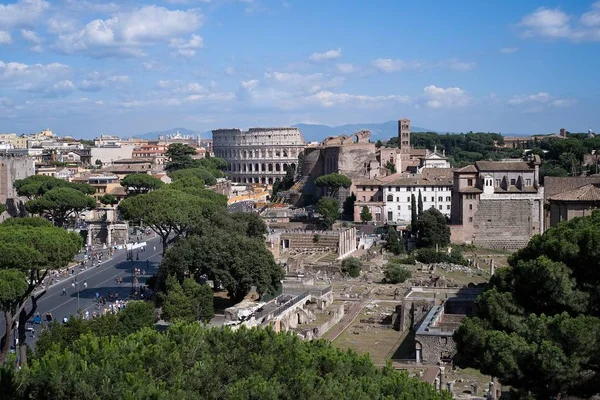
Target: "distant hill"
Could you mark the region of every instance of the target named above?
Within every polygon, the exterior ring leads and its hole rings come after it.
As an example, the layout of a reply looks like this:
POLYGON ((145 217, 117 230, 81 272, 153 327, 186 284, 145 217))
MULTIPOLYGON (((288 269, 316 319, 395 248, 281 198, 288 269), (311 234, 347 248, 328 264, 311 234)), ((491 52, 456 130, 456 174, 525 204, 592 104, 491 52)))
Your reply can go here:
MULTIPOLYGON (((309 142, 314 141, 321 141, 328 137, 354 133, 363 130, 369 130, 372 134, 372 139, 377 140, 386 140, 397 135, 397 121, 389 121, 384 123, 368 123, 350 124, 339 126, 332 126, 312 124, 297 124, 292 126, 300 130, 305 141, 309 142)), ((195 135, 200 134, 203 139, 212 139, 212 131, 200 132, 181 127, 179 128, 174 128, 161 131, 155 131, 137 135, 133 137, 144 139, 156 139, 162 135, 172 134, 178 131, 183 135, 195 135)), ((411 132, 434 132, 433 130, 412 126, 411 132)))
MULTIPOLYGON (((299 128, 306 142, 315 141, 321 141, 328 137, 354 133, 363 130, 369 130, 372 134, 371 138, 375 140, 386 140, 397 135, 397 131, 398 121, 390 121, 382 123, 366 123, 350 124, 332 127, 326 125, 304 124, 297 124, 292 126, 299 128)), ((412 126, 411 129, 412 132, 435 132, 434 130, 412 126)))

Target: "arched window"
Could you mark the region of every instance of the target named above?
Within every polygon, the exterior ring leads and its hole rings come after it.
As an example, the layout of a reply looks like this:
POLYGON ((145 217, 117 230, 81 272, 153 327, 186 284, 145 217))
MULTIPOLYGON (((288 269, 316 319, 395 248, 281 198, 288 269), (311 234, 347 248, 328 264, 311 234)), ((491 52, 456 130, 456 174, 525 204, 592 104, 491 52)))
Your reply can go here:
POLYGON ((387 197, 387 201, 389 202, 393 202, 393 195, 388 195, 387 197))

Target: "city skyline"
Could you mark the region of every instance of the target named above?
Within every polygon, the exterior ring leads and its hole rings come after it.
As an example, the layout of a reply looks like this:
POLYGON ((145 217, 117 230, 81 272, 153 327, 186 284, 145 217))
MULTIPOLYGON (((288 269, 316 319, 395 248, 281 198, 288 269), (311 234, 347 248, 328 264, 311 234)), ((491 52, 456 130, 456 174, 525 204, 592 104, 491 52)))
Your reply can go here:
POLYGON ((597 65, 600 40, 600 2, 525 1, 440 3, 380 2, 376 7, 361 1, 322 1, 210 0, 126 1, 111 3, 87 0, 13 0, 0 3, 0 132, 32 133, 48 126, 58 134, 89 138, 100 134, 133 135, 180 126, 203 132, 216 128, 291 125, 301 123, 333 125, 382 122, 409 116, 413 124, 441 131, 498 131, 508 134, 556 133, 561 126, 573 131, 599 130, 597 65))

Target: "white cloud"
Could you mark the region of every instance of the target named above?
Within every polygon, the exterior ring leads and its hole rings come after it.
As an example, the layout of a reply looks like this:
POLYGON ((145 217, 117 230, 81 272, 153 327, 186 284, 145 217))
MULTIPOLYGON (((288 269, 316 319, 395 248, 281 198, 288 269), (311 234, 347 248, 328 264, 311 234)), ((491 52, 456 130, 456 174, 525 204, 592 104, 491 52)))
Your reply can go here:
POLYGON ((40 44, 41 40, 38 36, 35 31, 31 30, 21 29, 20 32, 23 39, 32 43, 36 44, 40 44))
POLYGON ((448 68, 458 71, 468 71, 474 69, 477 65, 473 62, 466 62, 455 59, 450 59, 450 60, 442 62, 440 64, 448 66, 448 68))
POLYGON ((359 69, 353 65, 349 63, 339 63, 341 64, 337 64, 337 68, 341 73, 348 74, 355 72, 359 69))
POLYGON ((326 89, 340 86, 344 81, 344 77, 331 77, 322 73, 306 74, 282 72, 267 72, 264 76, 268 83, 277 87, 284 88, 290 91, 300 93, 314 93, 326 89))
POLYGON ((188 41, 180 38, 174 38, 170 40, 169 47, 177 49, 177 54, 184 57, 190 57, 196 55, 196 49, 203 48, 203 38, 196 34, 192 34, 188 41))
POLYGON ((225 68, 225 74, 228 76, 233 76, 235 73, 235 68, 232 66, 225 68))
POLYGON ((306 100, 316 103, 323 107, 332 107, 337 106, 354 107, 361 108, 378 107, 386 103, 406 103, 410 102, 410 98, 407 96, 394 95, 378 96, 356 95, 344 93, 334 93, 330 91, 322 91, 306 97, 306 100))
POLYGON ((67 18, 63 16, 55 16, 50 18, 47 22, 48 31, 52 33, 59 34, 63 33, 72 32, 76 30, 75 26, 76 22, 74 20, 67 18))
POLYGON ((517 52, 518 50, 518 48, 510 47, 500 48, 500 53, 505 54, 512 54, 517 52))
POLYGON ((434 85, 430 85, 424 88, 424 96, 426 100, 426 106, 432 108, 452 108, 465 106, 470 102, 470 98, 465 90, 458 87, 441 88, 434 85))
POLYGON ((519 24, 524 30, 522 35, 527 38, 536 37, 550 39, 568 39, 574 41, 600 41, 600 2, 595 2, 592 6, 592 10, 585 13, 578 18, 573 17, 558 8, 550 9, 542 7, 522 18, 519 24))
POLYGON ((556 98, 552 96, 546 92, 540 92, 535 94, 529 95, 521 95, 513 96, 508 102, 509 105, 514 106, 521 106, 521 105, 530 107, 535 106, 537 111, 541 110, 541 106, 546 106, 555 107, 559 108, 568 107, 576 103, 576 100, 572 99, 566 99, 556 98))
POLYGON ((247 81, 243 81, 241 82, 241 86, 242 88, 247 90, 250 91, 258 87, 259 83, 259 81, 257 80, 249 80, 247 81))
POLYGON ((0 4, 0 29, 11 29, 15 28, 35 26, 36 22, 41 18, 44 13, 50 6, 49 2, 42 0, 19 0, 18 2, 11 4, 4 5, 0 4))
POLYGON ((398 71, 402 70, 413 69, 419 69, 425 66, 425 63, 417 61, 406 61, 398 59, 395 60, 387 58, 380 58, 373 61, 372 64, 373 66, 383 72, 389 73, 398 71))
POLYGON ((44 65, 40 64, 34 64, 30 65, 13 62, 6 63, 0 60, 0 82, 17 85, 25 81, 40 82, 38 81, 55 80, 58 78, 66 76, 70 73, 70 68, 66 65, 58 63, 53 63, 44 65))
POLYGON ((92 72, 83 80, 79 86, 80 90, 87 91, 98 91, 109 88, 114 89, 121 87, 130 85, 131 81, 130 77, 126 75, 104 75, 98 72, 92 72))
POLYGON ((343 49, 339 48, 338 49, 334 49, 326 51, 322 53, 318 53, 316 52, 312 54, 309 58, 309 60, 315 62, 319 62, 336 59, 340 58, 342 54, 342 50, 343 49))
POLYGON ((193 94, 203 94, 208 93, 208 89, 202 85, 198 83, 194 82, 185 83, 178 80, 161 80, 156 83, 157 87, 163 89, 168 90, 174 93, 193 94))
MULTIPOLYGON (((197 10, 191 9, 186 11, 172 10, 152 5, 131 11, 116 13, 112 18, 105 20, 97 19, 88 23, 83 29, 78 32, 60 35, 55 46, 58 50, 65 53, 86 52, 96 57, 123 55, 128 56, 143 56, 143 47, 159 42, 168 41, 179 35, 195 31, 202 24, 202 16, 197 10)), ((189 42, 174 42, 182 46, 182 50, 190 50, 196 48, 200 44, 202 38, 193 34, 189 42)))
POLYGON ((0 45, 3 45, 10 44, 12 41, 11 37, 10 32, 2 31, 0 31, 0 45))

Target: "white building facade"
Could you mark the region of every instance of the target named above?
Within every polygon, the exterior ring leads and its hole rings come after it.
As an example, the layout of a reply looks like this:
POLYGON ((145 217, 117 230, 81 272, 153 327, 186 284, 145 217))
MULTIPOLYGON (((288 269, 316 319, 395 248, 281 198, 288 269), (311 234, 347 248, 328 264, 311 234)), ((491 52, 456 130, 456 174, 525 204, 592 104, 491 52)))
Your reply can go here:
POLYGON ((452 188, 452 181, 449 182, 440 182, 436 185, 430 184, 396 184, 383 186, 383 200, 385 204, 386 220, 389 222, 406 223, 410 223, 412 210, 411 209, 411 197, 415 195, 415 205, 418 205, 419 192, 423 202, 423 210, 434 208, 438 210, 449 219, 451 214, 452 188))

